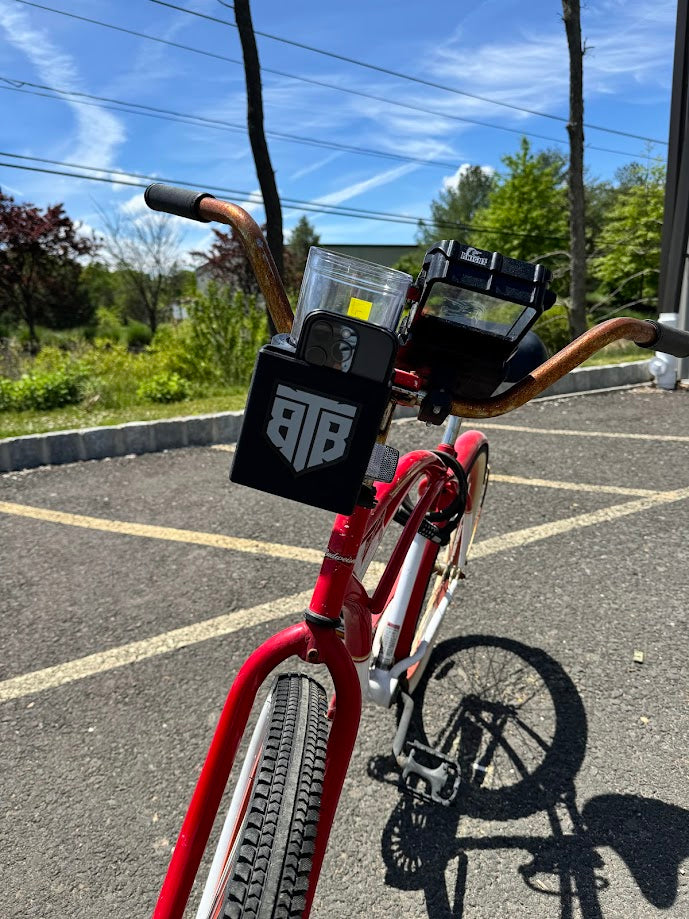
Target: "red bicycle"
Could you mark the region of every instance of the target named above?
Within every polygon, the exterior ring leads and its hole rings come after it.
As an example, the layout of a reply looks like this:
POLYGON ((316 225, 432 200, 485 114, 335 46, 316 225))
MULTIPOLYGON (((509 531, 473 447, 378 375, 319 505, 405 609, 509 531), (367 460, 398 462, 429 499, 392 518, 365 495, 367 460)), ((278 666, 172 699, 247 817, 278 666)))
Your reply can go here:
POLYGON ((391 333, 382 330, 366 361, 356 365, 357 355, 366 351, 369 332, 353 314, 317 312, 309 323, 309 347, 288 342, 293 314, 259 227, 241 208, 195 192, 154 185, 145 194, 150 207, 183 217, 231 224, 243 242, 279 335, 259 356, 233 474, 237 480, 302 501, 339 510, 304 620, 283 630, 258 647, 241 668, 229 692, 176 845, 154 913, 154 919, 182 919, 257 693, 274 669, 291 658, 328 669, 335 691, 329 706, 322 685, 304 672, 282 674, 274 681, 250 739, 198 910, 197 919, 308 916, 365 700, 387 708, 397 701, 400 717, 392 748, 399 770, 414 792, 442 806, 453 802, 460 784, 480 772, 479 792, 500 793, 485 779, 493 759, 508 748, 504 739, 508 714, 474 723, 472 769, 447 750, 406 741, 416 692, 449 604, 462 577, 479 519, 489 477, 489 445, 480 431, 459 432, 460 418, 491 417, 520 407, 609 342, 623 338, 679 356, 689 356, 689 334, 637 319, 612 319, 592 329, 497 396, 513 355, 533 322, 552 301, 545 269, 446 241, 430 249, 420 276, 407 292, 404 317, 391 333), (436 451, 415 450, 399 459, 384 446, 396 406, 418 406, 420 420, 447 425, 436 451), (386 562, 373 560, 394 521, 402 527, 386 562), (297 440, 309 428, 308 450, 297 440), (311 462, 318 441, 319 463, 311 462))

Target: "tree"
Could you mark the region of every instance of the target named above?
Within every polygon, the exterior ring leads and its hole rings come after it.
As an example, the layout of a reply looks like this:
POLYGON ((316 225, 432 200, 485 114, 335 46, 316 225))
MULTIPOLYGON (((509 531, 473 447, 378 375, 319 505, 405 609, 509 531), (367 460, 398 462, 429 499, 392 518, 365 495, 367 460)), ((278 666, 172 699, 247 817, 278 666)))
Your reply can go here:
POLYGON ((646 165, 634 163, 618 171, 615 193, 598 238, 599 255, 592 262, 593 273, 602 284, 604 291, 611 292, 615 302, 634 303, 644 307, 657 305, 661 234, 664 209, 665 169, 663 165, 646 165))
POLYGON ((310 248, 320 244, 320 236, 316 233, 315 228, 303 214, 292 231, 286 249, 284 262, 286 286, 290 289, 296 291, 300 288, 306 263, 310 248))
POLYGON ((472 237, 473 244, 488 250, 497 250, 508 256, 529 261, 539 261, 551 268, 556 278, 554 289, 563 288, 562 279, 567 269, 567 201, 565 183, 566 160, 558 151, 547 150, 532 153, 527 138, 522 138, 518 153, 501 158, 507 171, 496 181, 491 191, 488 205, 475 213, 473 221, 476 229, 472 237))
POLYGON ((425 247, 440 239, 459 238, 466 242, 472 234, 470 226, 477 211, 486 207, 495 184, 494 173, 478 165, 465 164, 459 168, 456 175, 430 204, 431 219, 428 223, 420 221, 416 240, 425 247))
POLYGON ((203 260, 197 272, 206 280, 212 281, 221 286, 225 286, 234 291, 239 290, 249 295, 258 294, 259 286, 243 245, 233 227, 227 232, 213 228, 214 239, 209 252, 192 251, 191 256, 203 260))
POLYGON ((568 313, 571 334, 574 339, 586 331, 586 262, 584 164, 584 143, 583 60, 585 49, 582 44, 580 16, 580 0, 562 0, 564 20, 569 50, 570 70, 570 114, 567 126, 570 142, 570 158, 568 174, 569 224, 570 232, 570 296, 568 313))
POLYGON ((181 255, 180 248, 181 238, 178 230, 166 216, 150 214, 140 217, 127 216, 120 214, 110 215, 101 210, 101 215, 106 231, 103 246, 117 271, 121 272, 127 288, 125 312, 127 317, 143 320, 155 332, 172 300, 179 294, 180 263, 181 255))
POLYGON ((80 324, 90 317, 91 309, 80 283, 81 266, 77 260, 93 253, 96 248, 94 241, 80 235, 78 227, 66 214, 61 204, 50 206, 43 211, 31 204, 16 204, 12 198, 0 192, 0 312, 26 322, 31 345, 34 350, 38 344, 37 327, 41 322, 56 327, 68 327, 80 324))

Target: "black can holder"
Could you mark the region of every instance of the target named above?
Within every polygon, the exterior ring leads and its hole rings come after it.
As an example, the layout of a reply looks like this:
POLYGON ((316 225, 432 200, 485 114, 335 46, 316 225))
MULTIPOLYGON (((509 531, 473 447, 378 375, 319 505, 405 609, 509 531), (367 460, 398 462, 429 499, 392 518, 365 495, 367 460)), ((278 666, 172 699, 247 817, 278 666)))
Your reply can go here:
POLYGON ((351 514, 358 501, 362 484, 391 394, 391 381, 379 382, 306 362, 288 350, 269 345, 260 350, 252 379, 243 423, 230 474, 231 481, 302 503, 343 514, 351 514))

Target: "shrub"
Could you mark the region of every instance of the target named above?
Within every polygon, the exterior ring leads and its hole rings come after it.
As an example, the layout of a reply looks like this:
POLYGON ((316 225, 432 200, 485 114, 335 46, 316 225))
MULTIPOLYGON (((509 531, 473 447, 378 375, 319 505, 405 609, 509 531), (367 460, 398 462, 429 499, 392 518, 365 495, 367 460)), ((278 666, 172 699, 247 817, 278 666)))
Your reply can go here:
POLYGON ((4 410, 34 410, 45 411, 80 402, 83 377, 78 372, 65 368, 51 372, 34 372, 23 375, 18 381, 5 381, 0 399, 7 404, 4 410))
POLYGON ((140 384, 137 390, 138 398, 159 403, 169 403, 185 400, 189 395, 189 384, 187 380, 175 373, 164 372, 157 374, 140 384))
POLYGON ((15 381, 0 376, 0 411, 10 411, 14 409, 14 393, 15 381))
POLYGON ((123 327, 117 312, 113 309, 102 306, 96 310, 96 317, 97 323, 95 327, 92 331, 91 338, 95 338, 109 341, 113 343, 121 342, 123 333, 123 327))
POLYGON ((213 379, 213 368, 203 363, 203 359, 196 353, 196 344, 192 337, 192 329, 189 319, 176 324, 164 324, 158 327, 151 343, 150 350, 161 370, 176 373, 188 380, 207 382, 213 379))
POLYGON ((265 309, 254 295, 249 296, 239 290, 233 291, 210 284, 206 293, 197 292, 190 300, 188 306, 191 327, 190 346, 200 374, 205 373, 221 382, 231 385, 248 384, 259 348, 268 341, 269 336, 265 309))
POLYGON ((153 337, 153 334, 149 326, 141 322, 135 321, 131 321, 126 325, 122 327, 122 339, 127 348, 132 351, 141 350, 149 345, 153 337))
POLYGON ((533 330, 542 340, 549 354, 553 355, 571 341, 568 319, 568 314, 566 306, 562 304, 556 304, 542 315, 534 325, 533 330))

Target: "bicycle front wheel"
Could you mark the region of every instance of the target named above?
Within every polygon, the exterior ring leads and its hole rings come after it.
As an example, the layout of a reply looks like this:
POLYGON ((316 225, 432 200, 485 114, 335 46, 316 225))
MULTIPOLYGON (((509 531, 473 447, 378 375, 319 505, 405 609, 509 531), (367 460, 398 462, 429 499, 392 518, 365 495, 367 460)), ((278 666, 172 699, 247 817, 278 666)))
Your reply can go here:
POLYGON ((294 919, 303 914, 311 870, 323 782, 328 728, 325 691, 319 683, 302 674, 284 674, 275 680, 268 703, 267 716, 260 719, 249 749, 255 758, 241 774, 245 780, 235 791, 230 812, 237 812, 235 825, 227 840, 223 867, 210 911, 201 913, 211 919, 294 919))

